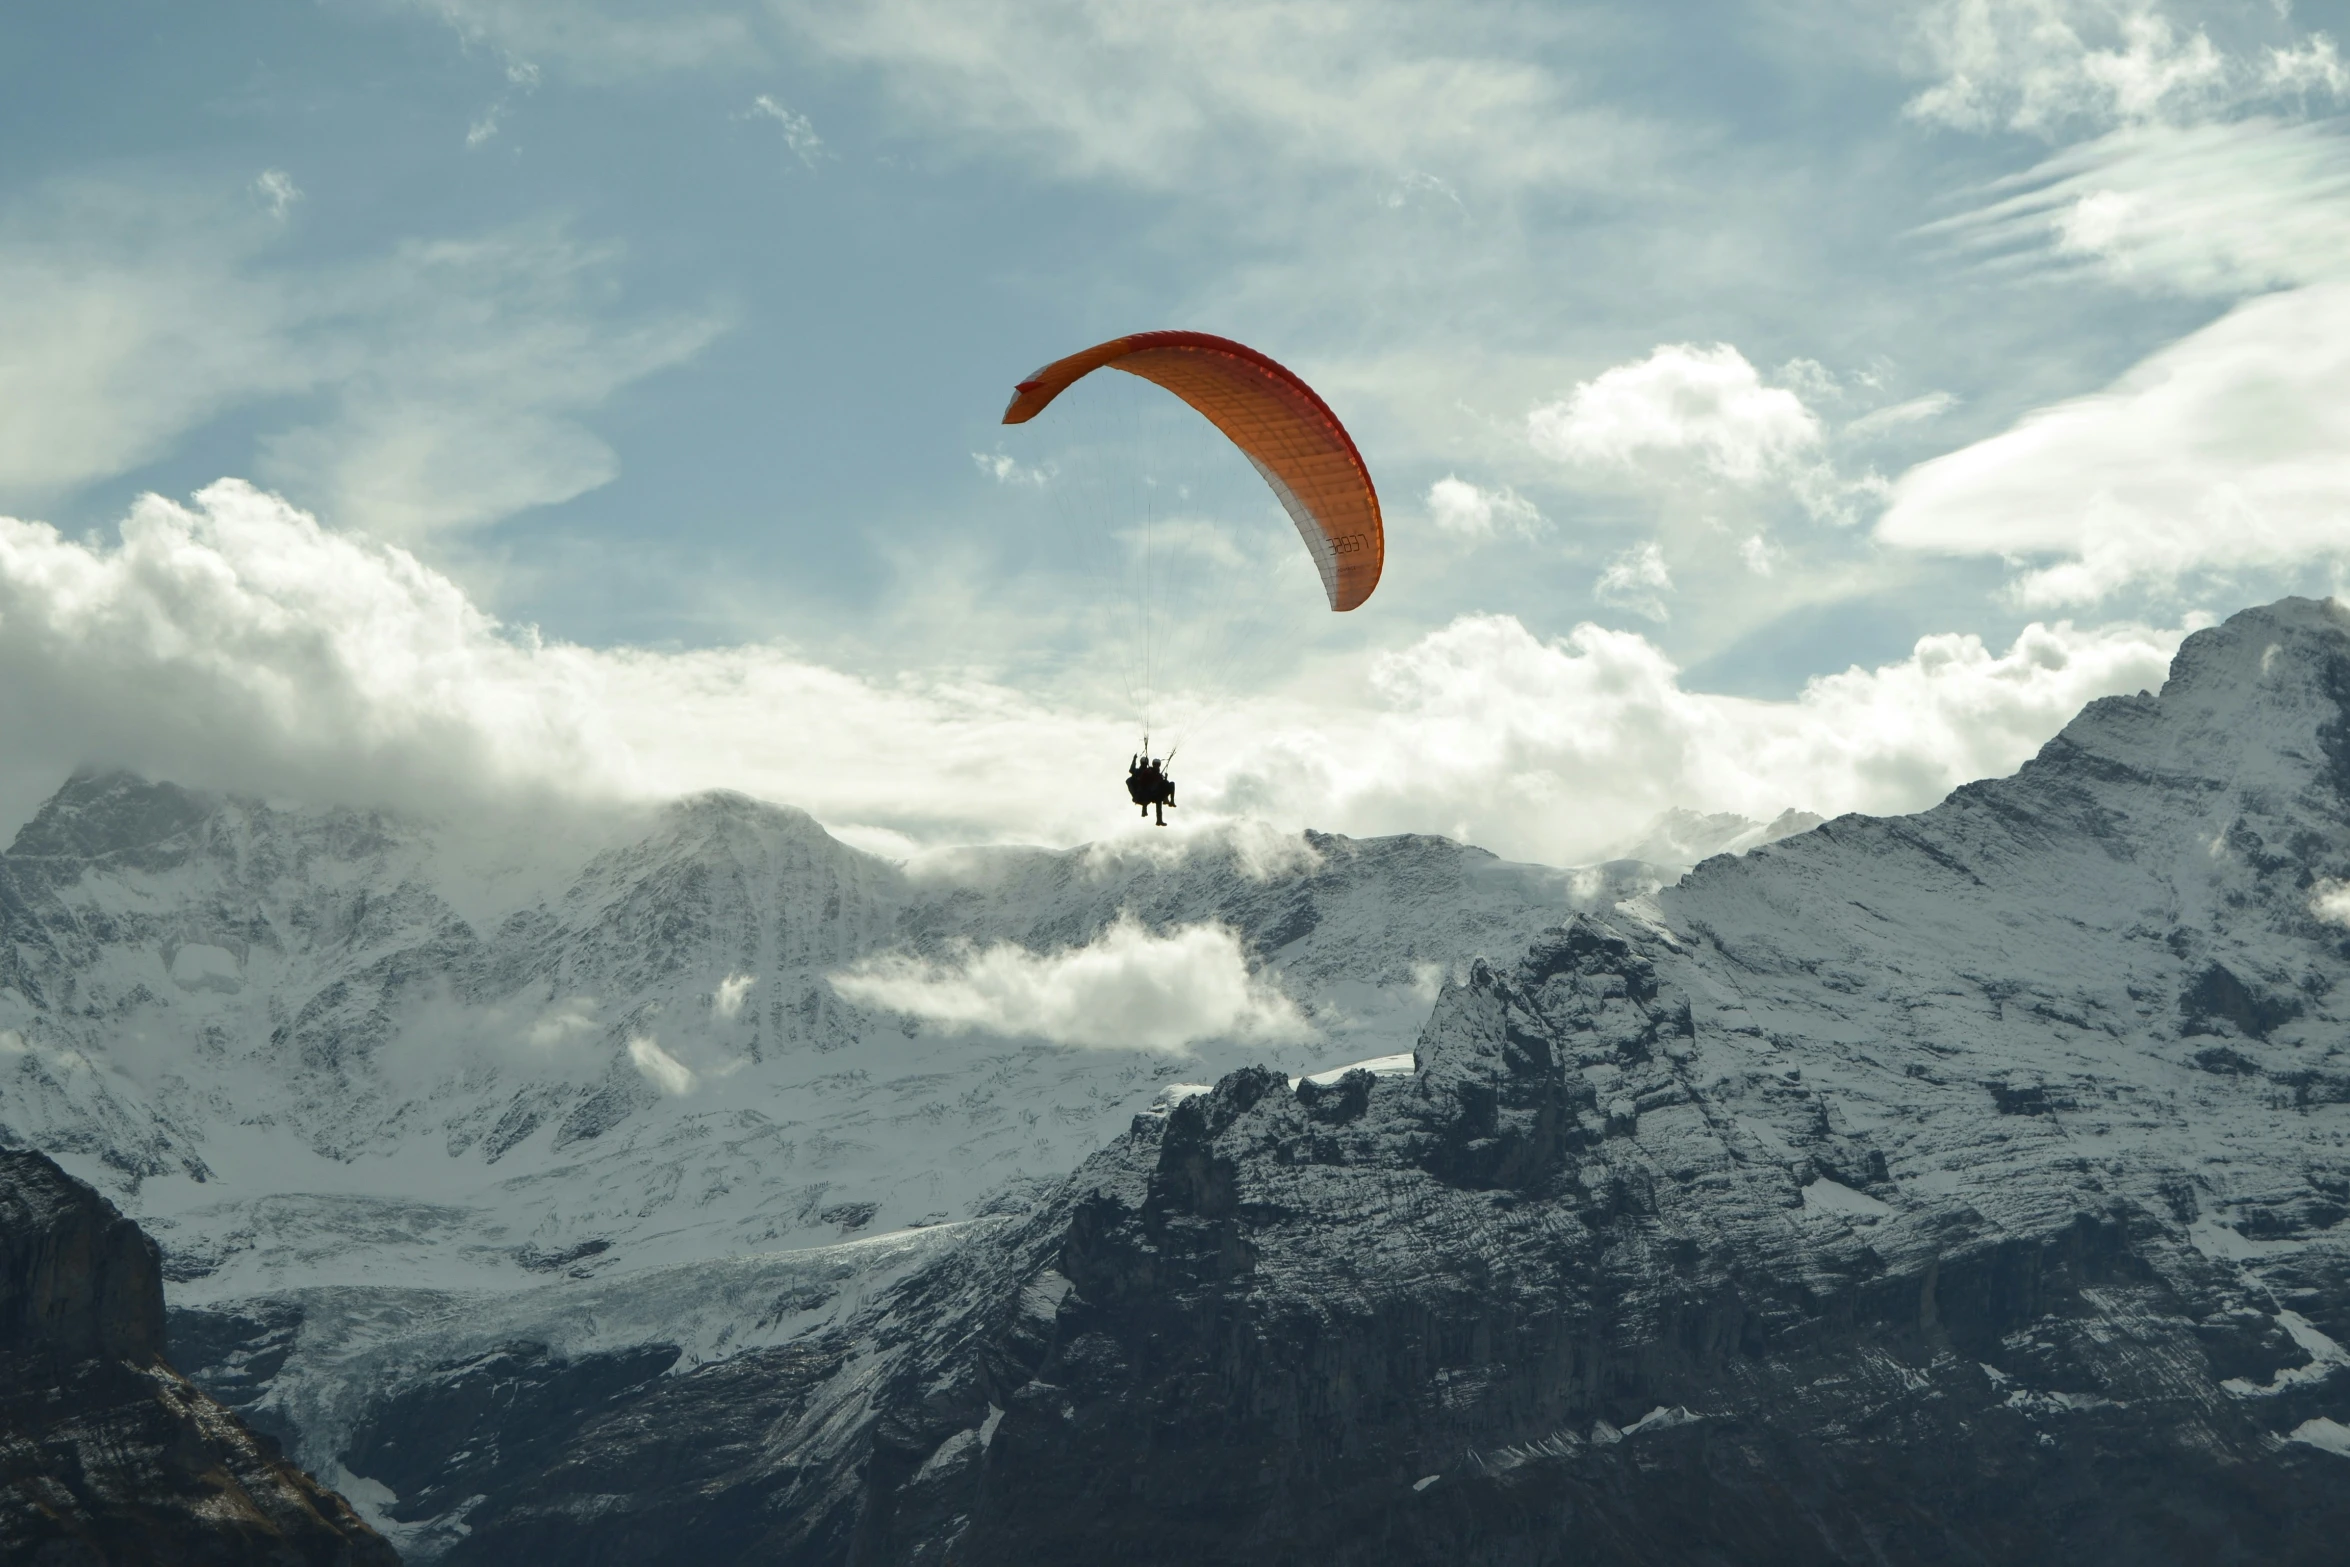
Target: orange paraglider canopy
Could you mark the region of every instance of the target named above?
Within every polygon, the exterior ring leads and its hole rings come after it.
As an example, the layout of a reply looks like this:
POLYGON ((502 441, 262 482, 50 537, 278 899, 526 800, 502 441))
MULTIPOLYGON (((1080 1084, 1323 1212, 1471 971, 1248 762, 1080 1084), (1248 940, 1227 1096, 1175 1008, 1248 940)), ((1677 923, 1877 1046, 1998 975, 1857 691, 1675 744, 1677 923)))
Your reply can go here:
POLYGON ((1308 384, 1267 356, 1230 339, 1190 331, 1154 331, 1118 338, 1049 364, 1019 383, 1002 423, 1017 424, 1031 420, 1072 383, 1105 365, 1155 382, 1205 416, 1250 459, 1287 511, 1316 562, 1332 610, 1350 611, 1370 598, 1383 570, 1384 542, 1379 502, 1365 464, 1343 425, 1308 384))

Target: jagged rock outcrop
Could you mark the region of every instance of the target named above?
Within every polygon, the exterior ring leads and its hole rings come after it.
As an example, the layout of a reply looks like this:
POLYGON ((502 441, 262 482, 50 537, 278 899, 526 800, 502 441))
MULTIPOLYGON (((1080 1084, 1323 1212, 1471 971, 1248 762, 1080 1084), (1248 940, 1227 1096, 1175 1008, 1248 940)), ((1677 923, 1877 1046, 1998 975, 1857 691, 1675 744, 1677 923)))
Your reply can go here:
POLYGON ((292 1567, 395 1567, 397 1556, 337 1496, 282 1459, 273 1441, 256 1436, 164 1362, 165 1318, 158 1248, 108 1202, 39 1153, 0 1150, 0 1560, 30 1567, 102 1567, 106 1564, 247 1564, 292 1567))
POLYGON ((1973 785, 1916 818, 1843 820, 1698 872, 1648 905, 1569 921, 1516 960, 1480 965, 1436 1001, 1411 1075, 1296 1082, 1251 1068, 1141 1118, 1034 1215, 975 1228, 852 1318, 616 1393, 531 1475, 473 1507, 448 1562, 1082 1563, 1585 1564, 2334 1563, 2350 1530, 2350 627, 2340 607, 2290 600, 2190 638, 2162 694, 2095 703, 2015 777, 1973 785))

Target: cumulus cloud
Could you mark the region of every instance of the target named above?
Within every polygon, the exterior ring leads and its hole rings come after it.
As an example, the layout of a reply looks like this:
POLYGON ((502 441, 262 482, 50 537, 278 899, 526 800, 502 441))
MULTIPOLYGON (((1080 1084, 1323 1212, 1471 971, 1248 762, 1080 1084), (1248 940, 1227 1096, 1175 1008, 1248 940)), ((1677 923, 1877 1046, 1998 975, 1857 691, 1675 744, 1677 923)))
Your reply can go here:
POLYGON ((2350 93, 2350 67, 2345 67, 2335 41, 2321 33, 2294 47, 2272 48, 2268 51, 2261 72, 2265 84, 2283 96, 2339 98, 2350 93))
POLYGON ((1731 345, 1660 345, 1646 360, 1611 368, 1562 399, 1536 407, 1528 416, 1528 434, 1537 451, 1582 466, 1628 468, 1653 460, 1688 466, 1733 483, 1754 483, 1785 472, 1819 445, 1823 434, 1819 420, 1793 391, 1765 386, 1755 368, 1731 345))
POLYGON ((1449 474, 1431 485, 1427 498, 1430 519, 1443 531, 1466 539, 1487 540, 1505 532, 1528 538, 1538 535, 1544 524, 1539 509, 1506 486, 1487 489, 1449 474))
POLYGON ((1436 829, 1524 857, 1571 865, 1619 852, 1669 807, 1769 819, 1790 806, 1821 814, 1923 809, 1961 782, 2012 771, 2092 697, 2158 685, 2183 630, 2033 624, 2001 653, 1969 634, 1925 637, 1903 661, 1814 678, 1794 701, 1767 701, 1684 690, 1672 661, 1642 636, 1584 624, 1562 639, 1541 639, 1510 616, 1471 615, 1375 663, 1376 709, 1326 719, 1321 734, 1272 740, 1246 762, 1249 799, 1313 798, 1328 802, 1317 815, 1357 833, 1436 829))
POLYGON ((626 1046, 628 1057, 639 1073, 665 1096, 680 1097, 691 1094, 698 1085, 697 1074, 662 1048, 654 1037, 640 1035, 629 1038, 626 1046))
MULTIPOLYGON (((146 497, 111 548, 0 518, 0 795, 21 817, 78 761, 114 762, 199 787, 400 808, 443 818, 502 801, 651 799, 722 786, 801 806, 847 833, 906 846, 1007 840, 1068 844, 1135 829, 1116 785, 1132 736, 1106 715, 956 673, 871 679, 766 645, 679 651, 584 648, 501 625, 403 549, 334 531, 248 484, 221 482, 187 505, 146 497)), ((1324 676, 1235 702, 1219 732, 1231 739, 1187 761, 1178 839, 1235 816, 1352 833, 1445 830, 1515 856, 1569 864, 1607 856, 1671 806, 1770 817, 1784 808, 1915 810, 1963 780, 2012 768, 2091 696, 2157 684, 2178 632, 2034 626, 2002 654, 1969 637, 1928 638, 1904 661, 1822 678, 1789 703, 1687 692, 1667 656, 1643 637, 1587 625, 1548 641, 1507 616, 1470 616, 1375 659, 1355 694, 1324 676)), ((556 1044, 591 1017, 577 1010, 540 1021, 556 1044)))
POLYGON ((1673 587, 1660 545, 1651 540, 1628 551, 1613 561, 1595 582, 1594 593, 1601 602, 1632 610, 1660 623, 1670 617, 1661 597, 1673 587))
POLYGON ((2322 922, 2350 929, 2350 883, 2329 879, 2321 879, 2312 886, 2308 904, 2311 914, 2322 922))
POLYGON ((2266 100, 2330 96, 2341 91, 2344 80, 2332 41, 2322 34, 2298 35, 2284 45, 2231 53, 2216 45, 2203 27, 2175 20, 2162 0, 1938 0, 1919 15, 1919 40, 1938 80, 1911 100, 1906 111, 1917 119, 1972 131, 2003 129, 2054 136, 2076 127, 2191 120, 2266 100))
POLYGON ((220 482, 185 505, 150 496, 137 503, 113 549, 65 537, 43 524, 0 518, 0 731, 11 735, 0 784, 20 808, 79 761, 120 763, 196 786, 394 806, 441 816, 479 801, 549 793, 600 800, 653 798, 727 784, 798 804, 844 824, 880 822, 931 840, 1017 836, 1069 841, 1072 813, 1087 797, 1085 759, 1122 755, 1123 725, 1053 708, 961 676, 876 683, 760 645, 682 653, 587 649, 498 624, 455 584, 398 547, 322 528, 312 517, 241 481, 220 482))
MULTIPOLYGON (((1645 360, 1611 368, 1560 399, 1535 407, 1527 417, 1527 434, 1535 449, 1592 474, 1621 473, 1660 483, 1723 483, 1749 488, 1775 484, 1818 519, 1849 524, 1861 502, 1881 495, 1884 483, 1872 472, 1847 479, 1824 454, 1825 426, 1794 390, 1765 385, 1757 369, 1732 345, 1661 345, 1645 360)), ((1842 395, 1832 376, 1811 360, 1795 360, 1786 368, 1804 383, 1832 395, 1842 395)))
POLYGON ((2188 573, 2282 568, 2350 558, 2350 302, 2350 283, 2331 283, 2253 300, 2142 362, 2104 391, 2036 411, 2008 431, 1912 469, 1897 482, 1877 535, 1892 544, 1950 554, 1988 554, 2046 561, 2018 578, 2015 592, 2028 605, 2088 604, 2131 586, 2172 584, 2188 573))
POLYGON ((969 949, 943 962, 889 954, 830 977, 832 987, 850 1001, 916 1017, 949 1033, 982 1032, 1084 1047, 1176 1051, 1207 1039, 1286 1041, 1310 1037, 1312 1031, 1279 989, 1251 973, 1237 935, 1219 925, 1195 925, 1156 935, 1131 918, 1122 918, 1087 946, 1039 954, 1011 944, 969 949))

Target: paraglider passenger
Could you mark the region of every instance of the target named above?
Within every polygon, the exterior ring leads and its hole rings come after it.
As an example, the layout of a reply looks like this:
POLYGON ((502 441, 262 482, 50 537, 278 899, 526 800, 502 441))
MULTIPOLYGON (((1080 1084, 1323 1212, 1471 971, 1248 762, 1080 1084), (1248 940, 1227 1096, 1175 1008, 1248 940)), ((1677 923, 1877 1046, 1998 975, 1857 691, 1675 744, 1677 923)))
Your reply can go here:
POLYGON ((1130 799, 1140 807, 1142 816, 1151 816, 1156 809, 1156 825, 1165 826, 1164 809, 1174 804, 1174 789, 1171 781, 1165 776, 1161 762, 1144 754, 1138 754, 1130 759, 1130 769, 1127 783, 1130 799))

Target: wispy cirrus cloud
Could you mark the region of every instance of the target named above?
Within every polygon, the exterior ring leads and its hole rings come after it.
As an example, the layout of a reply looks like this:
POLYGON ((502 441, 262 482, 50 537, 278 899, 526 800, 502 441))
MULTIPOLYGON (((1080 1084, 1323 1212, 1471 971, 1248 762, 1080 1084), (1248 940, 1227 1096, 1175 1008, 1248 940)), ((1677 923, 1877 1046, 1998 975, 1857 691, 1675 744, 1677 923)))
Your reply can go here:
POLYGON ((2258 298, 2146 359, 2105 390, 2037 410, 2004 433, 1916 467, 1898 479, 1877 535, 1890 544, 1943 553, 2004 555, 2030 564, 2014 585, 2018 600, 2028 607, 2093 604, 2128 588, 2173 587, 2195 574, 2281 571, 2312 564, 2350 568, 2350 285, 2340 281, 2258 298))
POLYGON ((533 58, 560 59, 591 80, 654 71, 755 69, 785 53, 876 71, 885 90, 916 121, 955 132, 963 156, 1016 153, 1050 160, 1064 175, 1169 186, 1211 169, 1237 145, 1250 146, 1255 173, 1372 169, 1458 204, 1460 185, 1588 184, 1638 138, 1637 121, 1593 106, 1528 46, 1572 36, 1579 25, 1569 13, 1545 20, 1504 5, 1467 5, 1438 14, 1394 0, 1317 0, 1288 4, 1216 0, 1179 7, 1140 8, 1111 0, 782 0, 684 9, 620 0, 561 6, 537 0, 410 0, 471 39, 533 58))
POLYGON ((2338 123, 2253 115, 2203 123, 2137 125, 2097 136, 2040 162, 1989 202, 1933 227, 1990 266, 2049 285, 2085 281, 2152 293, 2245 301, 2150 355, 2102 389, 2034 410, 2005 431, 1916 467, 1897 480, 1876 534, 1883 542, 1934 553, 1996 555, 2017 563, 2011 595, 2026 608, 2097 604, 2126 591, 2193 592, 2232 582, 2259 593, 2312 569, 2339 580, 2350 564, 2349 365, 2341 348, 2350 313, 2350 148, 2338 123))
POLYGON ((392 538, 415 540, 443 530, 476 526, 600 486, 618 474, 618 455, 587 423, 587 416, 620 388, 691 359, 725 329, 728 318, 718 310, 614 318, 618 247, 581 242, 557 226, 534 225, 474 239, 404 244, 379 262, 354 269, 333 284, 349 313, 306 330, 343 361, 319 388, 328 404, 325 416, 263 437, 256 471, 354 523, 392 538))
POLYGON ((1140 9, 1110 0, 886 0, 856 4, 795 0, 776 9, 792 29, 835 57, 880 67, 903 103, 991 138, 1016 140, 1077 175, 1109 175, 1157 186, 1190 176, 1243 141, 1276 169, 1366 169, 1442 176, 1449 185, 1586 184, 1606 171, 1633 128, 1622 116, 1581 103, 1565 81, 1527 56, 1524 18, 1502 8, 1473 7, 1439 14, 1386 0, 1332 0, 1281 6, 1223 0, 1177 8, 1140 9))
POLYGON ((403 539, 480 524, 608 482, 618 459, 583 420, 619 387, 691 358, 725 327, 723 313, 626 313, 618 305, 622 252, 541 222, 460 240, 406 242, 383 255, 294 271, 275 264, 284 226, 301 194, 289 176, 272 169, 253 188, 269 210, 144 187, 82 183, 50 187, 0 214, 0 287, 17 306, 0 319, 0 494, 33 504, 160 458, 188 433, 233 410, 284 402, 286 411, 260 437, 255 470, 357 524, 403 539))
POLYGON ((2302 122, 2258 117, 2187 127, 2142 127, 2109 133, 2058 153, 2005 183, 2013 191, 1927 229, 2008 270, 2039 276, 2079 275, 2148 290, 2225 297, 2313 282, 2350 272, 2350 139, 2336 121, 2302 122))

